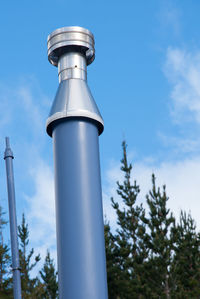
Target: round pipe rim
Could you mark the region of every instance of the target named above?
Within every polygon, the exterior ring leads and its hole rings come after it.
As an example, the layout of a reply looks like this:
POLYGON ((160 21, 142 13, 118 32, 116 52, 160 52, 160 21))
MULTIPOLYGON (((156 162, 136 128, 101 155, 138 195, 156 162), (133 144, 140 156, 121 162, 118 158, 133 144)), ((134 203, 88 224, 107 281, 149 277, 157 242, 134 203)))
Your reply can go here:
POLYGON ((71 46, 75 46, 79 51, 80 49, 85 53, 86 57, 87 65, 91 64, 93 61, 95 57, 95 50, 94 46, 95 42, 94 40, 94 36, 89 30, 82 27, 76 26, 71 26, 69 27, 65 27, 59 28, 55 30, 49 35, 47 40, 48 54, 48 59, 50 63, 56 66, 58 65, 58 61, 60 56, 67 51, 67 47, 71 46))

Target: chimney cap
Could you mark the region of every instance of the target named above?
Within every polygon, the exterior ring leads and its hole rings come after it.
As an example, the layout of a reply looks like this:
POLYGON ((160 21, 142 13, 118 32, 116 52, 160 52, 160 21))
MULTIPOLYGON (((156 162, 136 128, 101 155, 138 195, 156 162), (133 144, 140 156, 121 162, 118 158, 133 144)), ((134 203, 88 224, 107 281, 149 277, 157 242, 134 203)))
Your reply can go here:
POLYGON ((92 33, 89 30, 82 27, 76 26, 72 26, 70 27, 64 27, 57 29, 51 33, 48 37, 47 41, 48 51, 48 58, 49 62, 55 66, 59 65, 58 64, 58 61, 60 56, 68 51, 73 49, 80 52, 84 53, 86 57, 87 65, 91 64, 95 58, 94 37, 92 33))

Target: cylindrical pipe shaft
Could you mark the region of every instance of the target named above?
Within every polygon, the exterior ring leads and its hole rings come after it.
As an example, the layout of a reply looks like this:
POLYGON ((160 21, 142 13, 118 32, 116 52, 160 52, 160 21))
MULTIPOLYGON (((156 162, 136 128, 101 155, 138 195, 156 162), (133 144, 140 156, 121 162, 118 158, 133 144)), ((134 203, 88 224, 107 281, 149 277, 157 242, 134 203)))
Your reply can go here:
POLYGON ((107 299, 106 267, 105 258, 104 235, 101 188, 98 137, 103 131, 104 125, 103 120, 87 84, 87 70, 86 66, 93 62, 95 57, 94 36, 89 30, 81 27, 64 27, 56 30, 48 36, 48 59, 53 65, 58 66, 59 78, 60 83, 47 122, 47 133, 53 138, 54 150, 56 193, 57 246, 58 256, 59 294, 59 299, 107 299))
POLYGON ((6 165, 7 181, 8 198, 9 206, 10 231, 11 241, 12 262, 13 278, 13 287, 14 299, 21 299, 21 285, 20 268, 19 253, 18 248, 17 227, 16 209, 15 196, 14 178, 13 169, 13 159, 14 157, 10 147, 9 140, 8 136, 7 138, 6 136, 6 147, 4 157, 6 165))
POLYGON ((57 123, 53 129, 53 137, 55 168, 55 176, 57 237, 59 288, 59 299, 107 299, 107 285, 106 276, 103 217, 102 210, 102 202, 99 155, 98 130, 95 123, 85 118, 69 118, 57 123))

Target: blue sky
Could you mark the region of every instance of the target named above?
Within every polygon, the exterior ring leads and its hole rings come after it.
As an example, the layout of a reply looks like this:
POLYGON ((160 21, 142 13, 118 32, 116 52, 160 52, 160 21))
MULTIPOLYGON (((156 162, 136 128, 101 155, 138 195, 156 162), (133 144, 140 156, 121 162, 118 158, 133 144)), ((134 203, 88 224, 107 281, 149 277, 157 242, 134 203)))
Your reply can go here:
POLYGON ((100 139, 100 146, 104 210, 112 225, 115 226, 115 217, 111 208, 109 198, 115 194, 116 182, 120 177, 121 142, 125 138, 128 144, 129 159, 134 163, 134 175, 142 189, 140 200, 144 202, 145 194, 151 186, 151 173, 155 172, 159 185, 166 184, 170 198, 169 205, 177 216, 181 208, 190 211, 200 226, 198 216, 200 206, 199 202, 200 142, 200 24, 199 17, 200 1, 157 1, 86 1, 42 0, 40 1, 4 1, 1 5, 0 17, 1 55, 0 80, 0 148, 1 156, 0 191, 1 204, 7 212, 7 198, 5 172, 3 153, 5 146, 4 137, 9 135, 15 156, 14 162, 16 187, 18 222, 20 222, 22 211, 26 214, 29 223, 31 243, 44 257, 47 247, 51 249, 52 255, 56 256, 55 243, 52 139, 45 133, 45 123, 58 86, 57 69, 48 63, 46 42, 48 34, 59 27, 78 25, 89 29, 94 33, 96 45, 96 59, 88 68, 88 82, 105 122, 105 130, 100 139))

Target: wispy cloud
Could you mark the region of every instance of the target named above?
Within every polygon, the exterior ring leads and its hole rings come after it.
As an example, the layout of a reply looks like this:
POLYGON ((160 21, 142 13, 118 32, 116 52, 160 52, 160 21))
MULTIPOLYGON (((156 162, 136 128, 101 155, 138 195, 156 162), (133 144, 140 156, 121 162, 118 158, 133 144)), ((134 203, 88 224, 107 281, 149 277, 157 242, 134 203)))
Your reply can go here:
POLYGON ((151 185, 151 174, 155 173, 157 180, 157 184, 161 186, 166 184, 167 188, 167 193, 169 197, 169 206, 177 217, 179 214, 181 209, 192 212, 192 215, 198 223, 198 227, 200 228, 200 224, 197 207, 199 206, 199 182, 198 175, 200 168, 200 157, 196 157, 188 159, 186 158, 180 161, 172 162, 164 161, 158 166, 143 164, 142 162, 135 165, 135 174, 141 186, 142 194, 142 199, 147 191, 148 191, 151 185))
POLYGON ((172 87, 171 95, 170 95, 172 102, 171 111, 174 121, 179 123, 188 121, 200 123, 200 51, 187 51, 183 49, 169 47, 167 51, 167 56, 165 65, 164 70, 167 77, 172 87))
MULTIPOLYGON (((141 190, 141 191, 138 197, 138 203, 142 203, 146 209, 146 195, 151 188, 151 176, 153 172, 156 176, 157 180, 157 185, 161 187, 166 185, 169 198, 168 205, 172 212, 178 217, 179 217, 181 209, 191 213, 198 225, 199 230, 200 228, 199 211, 198 207, 200 206, 200 198, 199 194, 200 190, 199 183, 200 157, 188 159, 171 163, 165 161, 158 166, 151 163, 147 163, 143 161, 134 163, 132 175, 132 184, 136 178, 141 190)), ((108 220, 113 228, 116 228, 116 215, 112 207, 111 208, 110 197, 112 196, 123 206, 122 199, 116 194, 116 180, 123 182, 123 176, 120 168, 120 164, 117 162, 112 164, 108 170, 107 175, 107 191, 104 195, 104 211, 108 220)))
POLYGON ((54 187, 54 183, 53 172, 47 163, 40 159, 36 162, 35 166, 30 169, 30 179, 34 187, 34 191, 32 195, 26 195, 26 200, 28 204, 27 215, 28 222, 30 227, 30 237, 31 241, 35 248, 36 253, 40 253, 43 259, 46 255, 47 248, 51 251, 51 255, 56 261, 56 235, 55 212, 54 187))
MULTIPOLYGON (((55 214, 54 197, 54 187, 52 163, 49 159, 49 152, 51 152, 51 140, 46 136, 45 127, 46 118, 49 112, 50 100, 44 95, 39 86, 37 80, 30 78, 15 83, 8 87, 4 84, 0 84, 0 137, 10 136, 11 140, 11 145, 15 155, 14 165, 15 173, 17 210, 25 212, 26 218, 29 226, 30 234, 30 247, 34 247, 36 253, 40 253, 43 259, 45 257, 47 248, 51 250, 51 255, 56 258, 55 214)), ((5 185, 5 181, 1 176, 2 185, 5 185)), ((19 215, 18 219, 21 219, 21 215, 19 215)))
POLYGON ((170 148, 171 150, 171 154, 177 156, 177 154, 181 155, 182 156, 188 154, 195 155, 199 153, 200 151, 200 140, 194 132, 191 134, 187 132, 183 132, 182 135, 186 135, 182 137, 180 136, 168 136, 166 135, 162 132, 158 132, 158 136, 160 139, 162 143, 166 148, 170 148))
POLYGON ((181 12, 175 4, 174 1, 168 0, 162 0, 160 3, 160 9, 158 14, 157 14, 159 22, 160 25, 162 30, 167 30, 168 32, 170 28, 170 33, 171 33, 176 36, 179 36, 181 31, 181 24, 180 20, 181 16, 181 12))
MULTIPOLYGON (((164 68, 164 72, 170 84, 171 91, 169 95, 170 111, 173 121, 177 124, 181 132, 177 134, 177 130, 173 131, 172 135, 166 137, 165 132, 159 132, 160 139, 164 145, 170 147, 172 162, 164 158, 162 161, 156 161, 156 156, 142 159, 140 162, 134 160, 132 183, 135 178, 142 189, 138 198, 139 202, 143 202, 145 207, 145 197, 151 186, 151 174, 155 173, 158 186, 166 185, 169 198, 168 205, 178 218, 181 209, 186 210, 188 213, 190 210, 200 229, 199 211, 200 203, 199 193, 200 153, 199 125, 200 121, 200 51, 188 51, 184 49, 169 47, 166 54, 166 60, 164 68), (179 157, 176 161, 172 156, 179 157)), ((124 181, 120 169, 120 163, 114 161, 110 166, 107 172, 107 184, 104 190, 104 208, 108 219, 113 227, 116 227, 116 215, 110 204, 110 197, 114 196, 123 206, 122 201, 116 193, 116 180, 124 181)))

